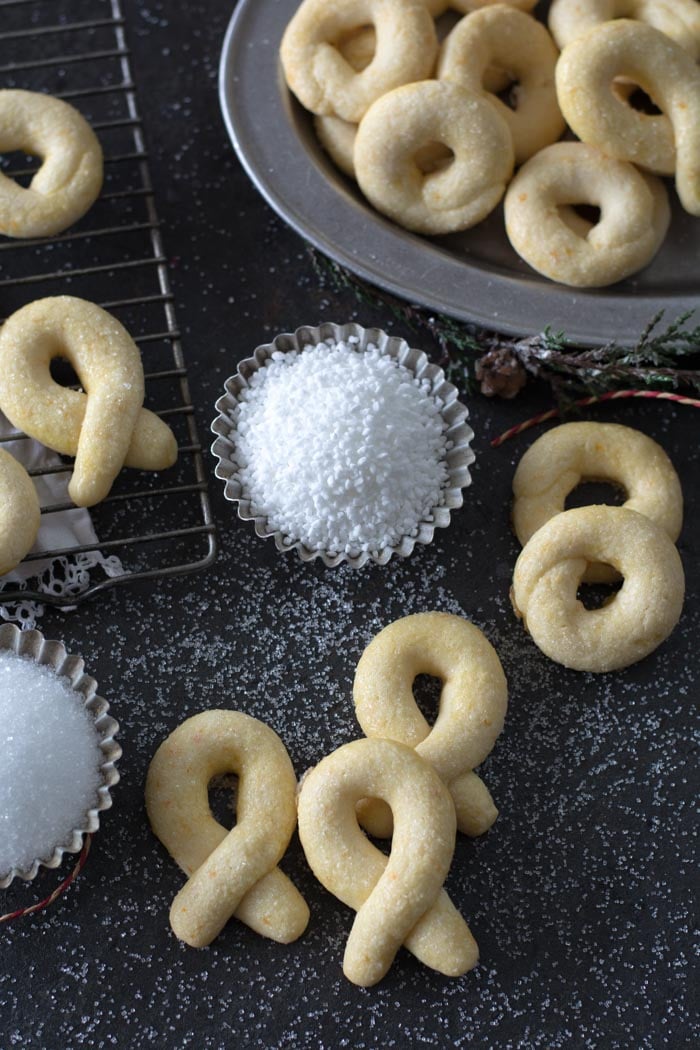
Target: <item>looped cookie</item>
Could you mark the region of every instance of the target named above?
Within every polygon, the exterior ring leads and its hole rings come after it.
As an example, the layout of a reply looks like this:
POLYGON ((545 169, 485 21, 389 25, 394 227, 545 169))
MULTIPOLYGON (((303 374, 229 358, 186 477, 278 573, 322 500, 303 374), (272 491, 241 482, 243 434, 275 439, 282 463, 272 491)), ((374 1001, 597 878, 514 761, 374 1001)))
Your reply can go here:
POLYGON ((25 468, 7 452, 0 448, 0 577, 10 572, 19 564, 31 548, 36 538, 40 523, 40 506, 35 486, 25 468))
POLYGON ((508 125, 493 107, 481 97, 457 85, 443 81, 424 81, 403 86, 388 93, 373 104, 360 124, 354 146, 354 163, 357 180, 364 194, 378 210, 403 226, 418 233, 441 234, 468 228, 485 218, 500 201, 513 168, 513 147, 508 125), (417 158, 426 147, 437 144, 451 149, 454 157, 446 166, 426 175, 417 158), (385 131, 389 125, 397 132, 388 138, 385 131))
MULTIPOLYGON (((497 653, 477 627, 460 617, 438 611, 407 616, 385 627, 368 645, 358 663, 353 688, 356 716, 367 737, 395 739, 411 747, 435 768, 454 799, 459 831, 472 836, 480 835, 492 825, 499 813, 485 785, 472 770, 486 759, 503 727, 507 703, 507 684, 497 653), (442 685, 438 714, 432 729, 420 711, 413 695, 413 681, 419 673, 440 677, 442 685)), ((376 800, 363 803, 358 812, 363 825, 373 834, 384 838, 392 834, 391 812, 376 800)))
POLYGON ((513 525, 519 541, 523 546, 546 521, 564 511, 566 498, 582 481, 606 481, 622 487, 627 497, 623 506, 642 514, 656 522, 675 543, 682 527, 683 500, 679 477, 662 447, 642 432, 617 424, 590 422, 573 422, 554 427, 533 443, 520 460, 513 479, 513 525))
POLYGON ((557 90, 560 107, 572 130, 582 141, 596 146, 609 156, 628 161, 657 174, 670 175, 675 173, 677 191, 683 206, 691 214, 700 215, 700 71, 689 54, 671 40, 644 23, 626 20, 605 23, 573 40, 562 53, 556 71, 557 90), (659 115, 649 115, 633 108, 614 86, 620 78, 640 86, 663 112, 659 115))
POLYGON ((558 105, 555 87, 555 68, 559 52, 544 26, 529 15, 504 4, 484 7, 459 21, 443 43, 438 64, 438 77, 484 95, 506 121, 512 134, 516 163, 520 164, 544 147, 557 140, 564 130, 565 123, 558 105), (514 92, 515 108, 510 107, 485 87, 487 73, 495 68, 507 72, 509 80, 518 83, 514 92))
POLYGON ((582 143, 563 142, 551 145, 530 159, 519 171, 508 187, 504 204, 506 231, 512 245, 521 257, 534 269, 553 280, 576 287, 597 287, 612 284, 638 271, 650 262, 663 242, 670 220, 670 209, 665 188, 659 180, 636 170, 633 165, 605 156, 600 150, 582 143), (600 218, 594 224, 575 211, 575 205, 592 205, 600 209, 600 218))
POLYGON ((598 25, 621 18, 642 21, 672 39, 687 51, 696 62, 700 56, 700 6, 696 0, 587 0, 586 4, 578 0, 553 0, 550 6, 548 21, 550 31, 560 49, 566 47, 572 40, 598 25))
POLYGON ((76 506, 92 506, 107 495, 116 476, 124 465, 149 470, 161 470, 173 465, 177 456, 177 444, 170 428, 154 414, 142 408, 144 393, 143 370, 139 350, 123 326, 112 316, 94 304, 68 295, 38 300, 15 312, 0 329, 0 408, 16 427, 62 454, 77 457, 68 491, 76 506), (72 390, 53 381, 49 365, 56 356, 69 360, 86 392, 72 390))
POLYGON ((539 648, 554 661, 577 670, 604 672, 623 668, 646 657, 667 638, 680 617, 684 592, 684 575, 677 549, 662 528, 645 516, 625 507, 589 506, 565 511, 548 520, 525 545, 515 565, 511 598, 515 611, 539 648), (609 564, 624 578, 621 589, 602 607, 588 611, 577 597, 578 587, 590 562, 609 564))
POLYGON ((189 878, 175 898, 169 914, 174 935, 194 947, 204 947, 215 938, 233 915, 261 935, 286 944, 299 937, 308 924, 309 908, 289 879, 276 866, 285 852, 296 825, 296 778, 287 751, 274 730, 240 711, 211 710, 187 719, 160 745, 149 767, 146 785, 146 807, 153 831, 189 878), (208 786, 212 778, 224 774, 238 774, 237 823, 230 831, 217 822, 209 809, 208 786))
POLYGON ((298 802, 299 834, 310 867, 323 886, 357 912, 344 954, 343 972, 355 985, 372 986, 385 975, 402 944, 426 965, 448 976, 459 976, 475 966, 479 952, 469 929, 442 887, 451 863, 455 834, 455 815, 450 795, 436 772, 411 749, 395 741, 362 739, 345 745, 321 761, 302 781, 298 802), (389 858, 369 842, 356 821, 356 803, 367 797, 383 799, 391 808, 395 826, 389 858))
POLYGON ((433 20, 422 0, 304 0, 287 26, 281 45, 281 59, 288 86, 306 109, 318 115, 334 115, 350 122, 358 123, 374 100, 396 87, 431 75, 438 48, 433 20), (370 63, 358 72, 343 55, 337 43, 366 25, 373 25, 376 35, 376 49, 370 63))
POLYGON ((77 110, 63 101, 42 93, 11 89, 0 90, 0 152, 21 151, 42 158, 42 164, 26 189, 8 175, 0 173, 0 234, 15 238, 27 238, 49 236, 59 233, 82 217, 96 200, 102 186, 103 168, 102 150, 96 136, 87 122, 77 110))

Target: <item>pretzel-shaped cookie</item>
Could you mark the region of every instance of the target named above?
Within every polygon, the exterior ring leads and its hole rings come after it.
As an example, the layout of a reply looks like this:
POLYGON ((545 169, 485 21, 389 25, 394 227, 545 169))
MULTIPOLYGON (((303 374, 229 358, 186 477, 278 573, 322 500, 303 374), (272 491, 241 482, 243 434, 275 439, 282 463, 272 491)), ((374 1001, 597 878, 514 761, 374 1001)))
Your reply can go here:
POLYGON ((102 185, 103 171, 102 150, 94 132, 79 112, 65 102, 42 93, 11 89, 0 90, 0 153, 20 150, 42 158, 42 164, 26 189, 7 175, 0 173, 0 233, 15 238, 47 237, 61 232, 85 214, 99 194, 102 185))
POLYGON ((171 429, 155 415, 141 407, 145 391, 140 352, 123 326, 112 316, 94 304, 68 295, 35 301, 14 313, 0 329, 0 408, 16 427, 62 454, 77 457, 68 492, 77 506, 91 506, 106 496, 123 465, 157 471, 172 466, 177 456, 177 445, 171 429), (58 385, 50 375, 50 361, 59 356, 71 362, 87 394, 58 385))
POLYGON ((586 4, 578 0, 553 0, 550 6, 548 21, 550 31, 560 49, 564 48, 574 39, 600 24, 622 18, 642 21, 672 39, 687 51, 695 61, 700 57, 700 8, 696 0, 587 0, 586 4))
MULTIPOLYGON (((494 822, 498 813, 488 790, 473 770, 486 759, 502 729, 507 705, 507 684, 498 656, 480 630, 463 618, 439 611, 409 615, 385 627, 369 644, 358 662, 353 688, 357 719, 367 737, 394 739, 411 747, 436 770, 454 798, 458 829, 469 836, 482 835, 494 822), (438 676, 443 682, 437 719, 431 728, 419 710, 413 694, 413 680, 422 673, 438 676)), ((374 834, 383 838, 391 834, 391 815, 388 808, 375 800, 363 803, 359 811, 361 822, 374 834)))
POLYGON ((671 40, 644 23, 622 20, 603 24, 573 40, 562 53, 556 71, 557 94, 562 111, 571 128, 582 141, 595 145, 609 156, 629 161, 657 174, 675 174, 677 191, 683 206, 691 214, 700 215, 700 71, 688 53, 671 40), (623 93, 615 90, 615 81, 620 78, 638 84, 662 110, 662 115, 648 115, 629 106, 623 93))
POLYGON ((215 938, 233 915, 261 935, 289 944, 304 932, 309 916, 307 904, 288 878, 276 866, 285 852, 296 825, 296 777, 284 744, 271 728, 244 713, 226 710, 211 710, 187 719, 160 745, 149 767, 146 785, 146 807, 153 831, 189 878, 175 898, 170 911, 170 924, 177 937, 193 947, 204 947, 215 938), (237 823, 230 832, 213 818, 209 807, 208 786, 214 776, 232 773, 238 774, 237 823))
POLYGON ((511 595, 512 605, 536 644, 550 659, 576 670, 603 672, 624 668, 651 653, 669 635, 681 615, 684 591, 684 575, 677 549, 661 527, 636 511, 614 506, 588 506, 565 511, 550 519, 535 533, 522 550, 515 567, 511 595), (622 588, 603 607, 588 611, 577 598, 578 587, 590 561, 609 564, 623 576, 622 588))
POLYGON ((401 943, 426 965, 448 976, 459 976, 475 966, 479 952, 469 929, 442 887, 451 863, 455 833, 455 812, 448 792, 435 771, 410 748, 391 740, 363 739, 345 745, 321 761, 302 781, 298 802, 300 838, 310 867, 324 887, 357 912, 344 954, 343 971, 350 981, 365 987, 376 983, 386 974, 401 943), (368 841, 356 821, 356 804, 365 797, 381 798, 390 805, 395 825, 389 859, 368 841))
POLYGON ((507 124, 495 109, 481 97, 456 84, 434 80, 408 84, 386 94, 371 106, 358 129, 354 150, 354 163, 357 180, 364 194, 377 209, 404 227, 419 233, 440 234, 468 228, 487 216, 502 197, 513 166, 513 146, 507 124), (436 143, 447 147, 455 154, 452 163, 426 175, 416 159, 426 147, 436 143), (385 130, 390 124, 397 133, 388 138, 385 130))
MULTIPOLYGON (((547 520, 564 511, 566 498, 582 481, 609 481, 624 488, 627 498, 623 506, 642 514, 656 522, 675 543, 682 527, 683 500, 680 482, 671 462, 661 446, 641 432, 625 426, 593 422, 572 422, 555 427, 536 440, 521 458, 513 479, 513 525, 520 543, 524 545, 547 520)), ((609 582, 616 577, 608 566, 589 566, 583 578, 588 582, 609 582)))
POLYGON ((647 265, 661 246, 670 221, 670 210, 665 188, 659 180, 636 170, 633 165, 607 157, 595 147, 576 142, 561 142, 549 146, 534 156, 521 168, 508 187, 504 204, 506 231, 513 247, 532 268, 558 282, 576 287, 601 287, 619 281, 647 265), (591 204, 599 207, 601 214, 595 225, 577 214, 573 205, 591 204))
POLYGON ((282 40, 280 53, 287 84, 305 108, 318 115, 336 115, 349 122, 358 122, 376 99, 397 86, 427 77, 431 74, 437 52, 437 40, 433 20, 422 0, 303 0, 287 27, 282 40), (369 66, 357 73, 335 44, 353 31, 372 24, 376 32, 376 50, 369 66))
POLYGON ((564 130, 565 124, 557 102, 555 86, 555 68, 559 52, 544 26, 529 15, 503 3, 482 8, 458 22, 442 44, 438 65, 438 78, 456 83, 470 90, 484 95, 506 121, 512 134, 516 163, 520 164, 544 147, 557 140, 564 130), (485 86, 486 74, 494 68, 508 71, 509 77, 519 83, 515 95, 517 105, 513 110, 485 86))
POLYGON ((4 575, 15 568, 31 548, 36 538, 40 522, 40 506, 35 486, 25 468, 7 452, 0 449, 0 576, 4 575))

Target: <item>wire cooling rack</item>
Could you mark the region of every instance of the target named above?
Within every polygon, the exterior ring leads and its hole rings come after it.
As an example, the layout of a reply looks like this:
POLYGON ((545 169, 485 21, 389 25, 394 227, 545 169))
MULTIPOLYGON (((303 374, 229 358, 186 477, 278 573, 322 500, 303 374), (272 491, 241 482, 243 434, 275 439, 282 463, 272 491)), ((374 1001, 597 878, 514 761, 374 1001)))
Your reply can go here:
MULTIPOLYGON (((99 543, 69 546, 28 555, 25 564, 96 553, 119 557, 124 575, 93 580, 80 594, 64 595, 0 585, 0 602, 35 600, 56 605, 73 604, 117 583, 196 571, 213 562, 216 545, 201 448, 197 433, 138 107, 120 0, 0 0, 0 87, 43 91, 70 102, 86 116, 100 139, 105 156, 105 182, 101 196, 82 221, 57 237, 17 241, 0 238, 0 319, 24 304, 47 295, 71 294, 96 302, 117 316, 140 347, 144 362, 147 406, 167 420, 178 438, 179 453, 177 466, 159 475, 123 470, 108 498, 91 512, 99 543)), ((0 158, 0 168, 26 186, 41 162, 14 153, 0 158)), ((34 476, 69 472, 73 465, 69 462, 28 472, 34 476)), ((68 501, 43 508, 45 516, 73 507, 68 501)), ((16 432, 0 441, 27 440, 16 432)))

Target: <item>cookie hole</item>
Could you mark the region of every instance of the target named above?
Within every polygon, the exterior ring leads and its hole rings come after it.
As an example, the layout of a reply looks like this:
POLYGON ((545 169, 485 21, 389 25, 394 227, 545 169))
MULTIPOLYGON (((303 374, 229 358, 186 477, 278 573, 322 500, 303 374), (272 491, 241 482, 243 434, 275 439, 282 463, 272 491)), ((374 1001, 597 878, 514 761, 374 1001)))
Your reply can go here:
POLYGON ((443 682, 440 678, 427 674, 420 674, 413 680, 413 693, 418 709, 431 727, 437 719, 443 682))
POLYGON ((580 218, 594 226, 600 222, 601 216, 601 209, 595 205, 582 203, 582 204, 571 205, 572 209, 580 218))
POLYGON ((615 81, 613 85, 613 92, 618 99, 636 111, 649 116, 657 116, 662 114, 662 110, 658 106, 653 99, 641 86, 624 81, 615 81))
POLYGON ((76 388, 80 386, 80 382, 76 373, 71 364, 66 360, 60 357, 54 357, 50 363, 50 373, 53 380, 60 386, 76 388))
POLYGON ((238 777, 233 774, 223 774, 212 778, 208 786, 208 799, 211 812, 216 821, 229 830, 235 826, 237 821, 236 813, 238 789, 238 777))
POLYGON ((376 35, 373 25, 366 24, 342 35, 335 43, 337 49, 355 72, 361 72, 370 65, 374 58, 376 47, 376 35))
POLYGON ((493 93, 510 109, 516 112, 519 106, 520 86, 520 81, 509 78, 507 83, 501 89, 493 93))
POLYGON ((627 500, 627 492, 623 487, 614 483, 605 481, 583 481, 570 492, 565 501, 565 510, 592 505, 605 505, 620 506, 627 500))
POLYGON ((10 178, 23 188, 28 188, 33 178, 34 172, 23 174, 14 174, 30 166, 35 167, 40 159, 23 151, 11 151, 13 152, 0 153, 0 171, 6 176, 10 178))
POLYGON ((437 141, 432 141, 422 146, 414 155, 414 162, 421 172, 426 175, 442 171, 450 165, 455 157, 454 152, 446 145, 437 141))
MULTIPOLYGON (((602 608, 614 598, 622 585, 622 580, 609 584, 580 582, 576 596, 586 610, 593 611, 602 608)), ((616 571, 613 567, 606 564, 605 568, 614 573, 616 571)))

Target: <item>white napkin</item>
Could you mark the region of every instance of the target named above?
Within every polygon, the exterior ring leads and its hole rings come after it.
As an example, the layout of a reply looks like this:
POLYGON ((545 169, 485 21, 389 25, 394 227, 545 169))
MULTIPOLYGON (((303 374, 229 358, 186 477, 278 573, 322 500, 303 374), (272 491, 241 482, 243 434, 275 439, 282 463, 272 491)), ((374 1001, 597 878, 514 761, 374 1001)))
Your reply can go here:
MULTIPOLYGON (((66 595, 78 595, 90 586, 90 571, 99 566, 108 577, 123 575, 121 561, 116 556, 104 557, 98 550, 80 554, 26 562, 0 579, 0 620, 12 620, 26 627, 34 626, 37 618, 43 614, 44 606, 38 602, 21 601, 2 604, 2 588, 15 589, 17 584, 39 592, 66 595)), ((39 531, 31 553, 83 545, 92 545, 98 542, 89 512, 83 508, 72 508, 67 510, 42 515, 39 531)), ((17 440, 3 441, 0 447, 12 455, 29 470, 62 464, 61 458, 35 440, 21 437, 5 416, 0 413, 0 438, 17 436, 17 440)), ((33 478, 42 508, 68 501, 67 493, 70 471, 33 478)), ((62 608, 75 608, 74 604, 62 608)))

